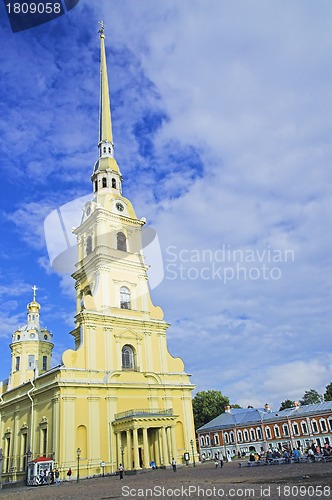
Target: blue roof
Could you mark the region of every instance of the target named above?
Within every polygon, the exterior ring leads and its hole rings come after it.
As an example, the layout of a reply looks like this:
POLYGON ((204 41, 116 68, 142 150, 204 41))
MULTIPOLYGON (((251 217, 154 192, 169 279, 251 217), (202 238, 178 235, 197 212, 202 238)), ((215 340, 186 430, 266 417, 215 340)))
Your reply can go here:
POLYGON ((301 416, 318 413, 329 411, 332 411, 332 401, 302 406, 297 406, 276 412, 262 408, 254 408, 240 409, 234 408, 227 412, 221 414, 209 422, 198 429, 198 431, 204 431, 215 430, 219 428, 226 428, 237 425, 244 425, 252 423, 258 423, 272 421, 289 417, 301 416))

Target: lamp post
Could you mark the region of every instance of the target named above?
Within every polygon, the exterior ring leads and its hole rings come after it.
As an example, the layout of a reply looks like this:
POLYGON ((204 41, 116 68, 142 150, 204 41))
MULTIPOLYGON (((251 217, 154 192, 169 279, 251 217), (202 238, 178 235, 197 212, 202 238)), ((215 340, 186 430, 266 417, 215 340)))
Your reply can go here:
POLYGON ((77 483, 79 482, 79 478, 80 472, 79 468, 80 462, 81 449, 78 446, 77 451, 77 483))
POLYGON ((103 460, 100 464, 102 468, 102 477, 104 477, 104 472, 106 463, 105 463, 103 460))
POLYGON ((190 441, 192 451, 193 459, 193 465, 195 468, 195 462, 194 447, 194 443, 192 439, 190 441))
POLYGON ((2 471, 3 455, 3 451, 1 447, 0 450, 0 489, 2 489, 2 471))
POLYGON ((120 449, 121 451, 121 460, 123 461, 121 461, 123 468, 124 466, 124 447, 122 444, 120 449))

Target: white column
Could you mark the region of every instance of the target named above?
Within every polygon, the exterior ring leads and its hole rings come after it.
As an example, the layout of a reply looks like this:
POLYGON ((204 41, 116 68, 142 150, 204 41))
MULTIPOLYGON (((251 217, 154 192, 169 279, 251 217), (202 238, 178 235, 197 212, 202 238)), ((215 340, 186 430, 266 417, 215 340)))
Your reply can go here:
POLYGON ((140 468, 139 458, 138 445, 138 430, 139 429, 135 428, 133 430, 133 437, 134 455, 134 467, 136 470, 140 468))
POLYGON ((132 468, 132 448, 131 431, 132 430, 128 429, 126 431, 127 450, 127 462, 126 466, 127 470, 131 470, 132 468))
POLYGON ((166 435, 166 431, 165 427, 161 427, 162 439, 163 458, 163 463, 165 466, 168 462, 167 455, 168 457, 167 444, 166 435))
POLYGON ((143 427, 143 444, 144 462, 144 468, 148 468, 150 463, 149 447, 148 440, 148 431, 146 427, 143 427))

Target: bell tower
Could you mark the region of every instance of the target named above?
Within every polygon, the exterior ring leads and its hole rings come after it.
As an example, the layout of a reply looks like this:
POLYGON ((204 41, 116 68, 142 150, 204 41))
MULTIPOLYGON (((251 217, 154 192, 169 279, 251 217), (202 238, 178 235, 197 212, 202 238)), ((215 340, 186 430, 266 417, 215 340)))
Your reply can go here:
POLYGON ((18 328, 12 336, 12 342, 10 345, 12 360, 10 379, 10 386, 13 388, 34 378, 46 371, 50 369, 52 350, 54 346, 52 342, 52 333, 48 330, 40 325, 40 305, 36 300, 36 293, 37 287, 33 285, 33 300, 27 306, 27 324, 18 328))

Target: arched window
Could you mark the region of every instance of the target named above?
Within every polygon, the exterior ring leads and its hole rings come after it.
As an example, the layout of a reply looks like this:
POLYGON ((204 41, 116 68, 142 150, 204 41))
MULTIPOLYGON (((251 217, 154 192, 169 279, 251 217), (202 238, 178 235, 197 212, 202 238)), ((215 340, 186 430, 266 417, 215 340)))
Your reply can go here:
POLYGON ((205 442, 206 446, 210 446, 210 437, 211 436, 207 435, 205 437, 205 442))
POLYGON ((235 438, 234 437, 234 433, 232 430, 230 433, 230 442, 233 443, 234 443, 235 438))
POLYGON ((95 192, 99 191, 98 190, 98 182, 96 179, 95 184, 95 192))
POLYGON ((330 430, 331 432, 332 430, 332 419, 330 416, 328 419, 328 423, 330 430))
POLYGON ((280 426, 276 425, 274 427, 274 434, 276 438, 279 438, 280 436, 280 432, 279 427, 280 426))
POLYGON ((102 180, 102 187, 105 188, 107 187, 107 178, 103 177, 102 180))
POLYGON ((127 251, 126 237, 124 233, 120 232, 118 233, 117 234, 117 249, 123 251, 127 251))
POLYGON ((284 437, 288 437, 289 435, 289 429, 287 424, 283 424, 282 428, 283 430, 283 435, 284 437))
POLYGON ((103 151, 105 154, 107 150, 106 147, 103 147, 103 151))
POLYGON ((269 427, 265 427, 265 434, 267 439, 271 439, 271 432, 269 427))
POLYGON ((112 178, 112 188, 116 189, 116 179, 114 178, 112 178))
POLYGON ((122 368, 129 369, 134 369, 134 350, 132 346, 128 345, 124 345, 122 349, 122 368))
POLYGON ((122 286, 120 290, 120 307, 123 309, 131 309, 131 301, 130 290, 126 287, 122 286))
POLYGON ((205 445, 204 440, 204 436, 201 436, 200 439, 201 446, 204 446, 205 445))
POLYGON ((321 418, 319 422, 320 423, 320 427, 322 432, 326 432, 327 431, 326 422, 324 418, 321 418))
POLYGON ((294 435, 299 435, 299 428, 297 423, 295 422, 292 423, 293 431, 294 435))
POLYGON ((306 421, 301 421, 301 425, 302 433, 304 434, 308 434, 308 427, 306 421))
POLYGON ((109 146, 108 151, 111 155, 112 149, 111 151, 111 147, 110 148, 109 146))
POLYGON ((240 429, 237 434, 238 438, 238 442, 242 442, 243 441, 242 432, 240 429))
POLYGON ((92 251, 92 237, 90 236, 88 236, 86 242, 86 255, 89 255, 92 251))

